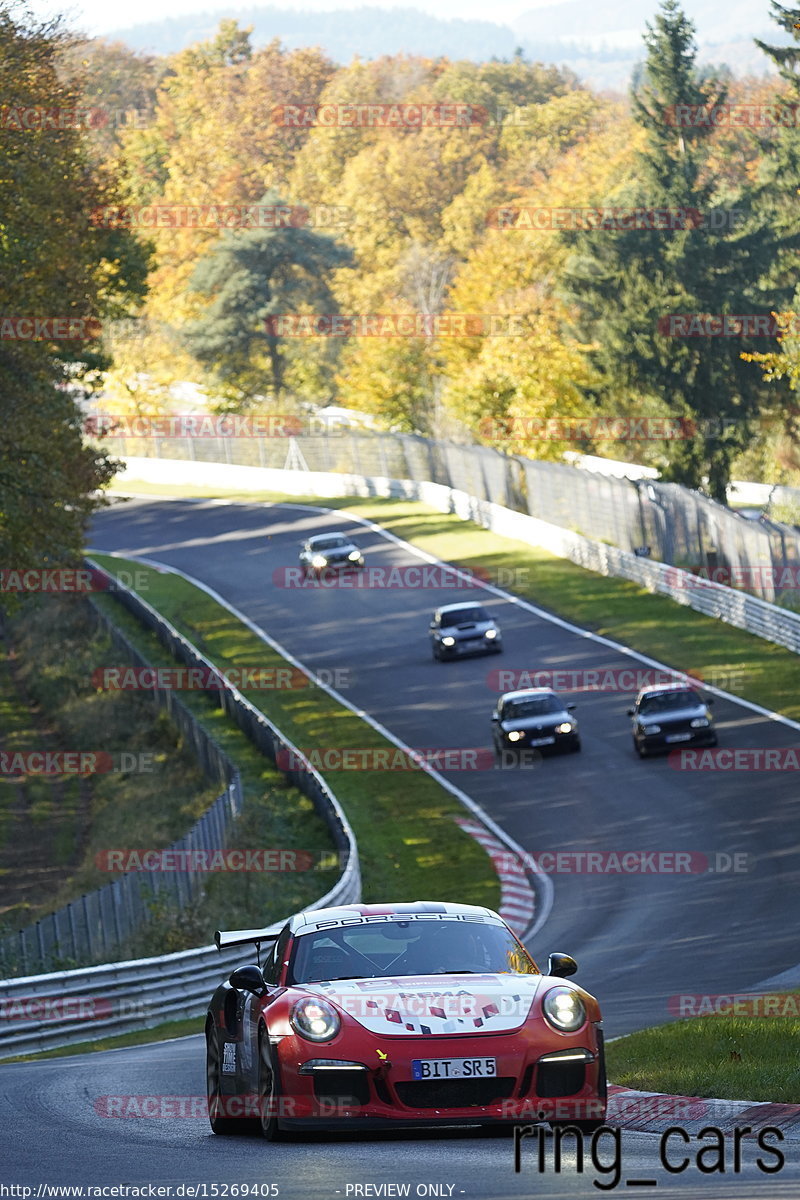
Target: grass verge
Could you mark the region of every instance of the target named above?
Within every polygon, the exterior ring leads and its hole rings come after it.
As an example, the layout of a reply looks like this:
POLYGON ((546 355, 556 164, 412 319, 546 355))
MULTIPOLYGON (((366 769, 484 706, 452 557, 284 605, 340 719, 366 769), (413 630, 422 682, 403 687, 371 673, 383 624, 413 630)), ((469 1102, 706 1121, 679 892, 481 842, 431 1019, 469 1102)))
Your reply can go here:
POLYGON ((607 1046, 608 1073, 614 1083, 638 1090, 694 1097, 800 1104, 800 1064, 787 1050, 799 1036, 800 993, 780 996, 778 1011, 793 1015, 761 1017, 718 1014, 673 1023, 620 1038, 607 1046))
MULTIPOLYGON (((456 799, 423 771, 339 771, 330 782, 353 827, 358 844, 365 902, 417 899, 451 900, 497 907, 500 899, 499 881, 484 850, 454 823, 465 811, 456 799)), ((201 590, 180 577, 152 570, 132 561, 96 553, 92 557, 110 571, 138 572, 142 597, 194 643, 220 670, 281 670, 286 661, 240 621, 201 590)), ((295 743, 303 748, 384 749, 395 752, 393 745, 316 685, 292 689, 244 690, 243 694, 295 743)), ((142 649, 154 666, 173 664, 165 649, 109 595, 100 598, 104 605, 110 605, 113 619, 142 649)), ((201 692, 185 692, 181 697, 207 720, 215 721, 217 712, 201 692)))

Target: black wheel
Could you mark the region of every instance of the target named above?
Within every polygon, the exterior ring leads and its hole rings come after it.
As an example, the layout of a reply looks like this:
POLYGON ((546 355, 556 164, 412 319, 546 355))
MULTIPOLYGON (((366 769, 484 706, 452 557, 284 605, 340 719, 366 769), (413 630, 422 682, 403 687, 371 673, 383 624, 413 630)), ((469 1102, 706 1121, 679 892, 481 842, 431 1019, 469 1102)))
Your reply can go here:
POLYGON ((436 643, 432 643, 432 656, 435 662, 441 661, 441 653, 436 643))
POLYGON ((718 739, 715 734, 708 743, 709 747, 716 747, 718 744, 718 739))
POLYGON ((571 748, 572 752, 576 753, 581 751, 581 742, 579 738, 574 741, 574 742, 571 748))
POLYGON ((638 756, 643 759, 647 756, 647 752, 643 745, 641 745, 634 737, 633 742, 635 750, 638 756))
POLYGON ((502 643, 501 643, 494 646, 493 652, 500 655, 503 651, 503 647, 502 643))
POLYGON ((213 1132, 219 1135, 231 1135, 252 1132, 254 1127, 253 1121, 241 1117, 225 1116, 225 1103, 236 1098, 231 1096, 227 1097, 223 1094, 221 1084, 221 1060, 218 1033, 210 1020, 206 1028, 206 1067, 208 1110, 210 1124, 213 1132))
POLYGON ((260 1132, 264 1138, 270 1141, 283 1141, 283 1133, 278 1127, 277 1117, 280 1100, 273 1058, 268 1036, 263 1026, 259 1031, 258 1042, 258 1103, 260 1132))

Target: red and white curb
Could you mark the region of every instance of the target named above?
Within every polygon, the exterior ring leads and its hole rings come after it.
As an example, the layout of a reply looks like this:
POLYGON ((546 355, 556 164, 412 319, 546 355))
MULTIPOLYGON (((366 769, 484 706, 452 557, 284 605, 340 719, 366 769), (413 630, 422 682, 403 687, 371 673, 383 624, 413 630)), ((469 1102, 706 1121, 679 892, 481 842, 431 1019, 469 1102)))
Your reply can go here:
POLYGON ((747 1128, 754 1135, 766 1127, 778 1128, 787 1139, 800 1139, 800 1104, 739 1101, 668 1095, 639 1091, 609 1084, 607 1120, 609 1124, 640 1132, 662 1133, 672 1126, 678 1126, 689 1134, 697 1135, 709 1125, 726 1133, 747 1128))
POLYGON ((523 934, 532 925, 536 904, 535 895, 525 871, 515 855, 482 825, 469 819, 457 817, 456 822, 464 831, 480 843, 491 859, 501 884, 501 900, 499 914, 516 933, 523 934))

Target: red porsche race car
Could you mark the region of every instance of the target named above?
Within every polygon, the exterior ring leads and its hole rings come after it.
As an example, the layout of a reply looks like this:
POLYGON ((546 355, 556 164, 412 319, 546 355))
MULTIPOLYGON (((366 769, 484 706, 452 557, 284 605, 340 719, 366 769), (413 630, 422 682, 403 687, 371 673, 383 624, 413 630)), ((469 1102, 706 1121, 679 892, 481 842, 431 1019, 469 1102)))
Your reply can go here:
POLYGON ((601 1013, 595 998, 563 978, 576 972, 576 962, 565 954, 552 954, 544 975, 503 919, 487 908, 450 903, 417 902, 405 904, 344 906, 298 913, 276 934, 258 929, 215 934, 218 947, 273 944, 264 964, 238 967, 213 994, 206 1019, 207 1087, 211 1128, 219 1135, 255 1129, 272 1141, 291 1131, 548 1121, 588 1130, 603 1124, 607 1106, 601 1013))

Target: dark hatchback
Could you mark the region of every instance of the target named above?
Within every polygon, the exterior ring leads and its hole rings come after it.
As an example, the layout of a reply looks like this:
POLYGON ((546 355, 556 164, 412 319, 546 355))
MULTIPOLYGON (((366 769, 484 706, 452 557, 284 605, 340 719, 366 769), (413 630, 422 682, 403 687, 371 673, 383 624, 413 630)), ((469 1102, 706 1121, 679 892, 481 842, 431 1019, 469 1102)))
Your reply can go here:
POLYGON ((474 654, 502 652, 502 636, 498 624, 484 607, 473 602, 463 602, 441 607, 436 610, 429 627, 433 659, 439 661, 474 654))
POLYGON ((667 684, 641 689, 634 707, 627 711, 633 719, 633 742, 637 753, 642 758, 655 751, 665 751, 682 746, 717 746, 717 736, 712 715, 708 706, 714 702, 711 698, 705 700, 695 688, 667 684))
POLYGON ((572 715, 575 704, 566 704, 552 689, 523 689, 507 693, 500 698, 492 717, 492 733, 496 757, 503 759, 510 752, 517 755, 521 750, 534 749, 541 751, 579 751, 581 746, 578 722, 572 715))

